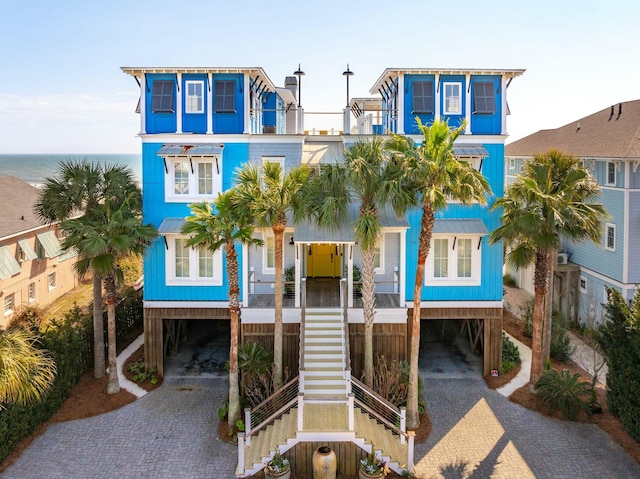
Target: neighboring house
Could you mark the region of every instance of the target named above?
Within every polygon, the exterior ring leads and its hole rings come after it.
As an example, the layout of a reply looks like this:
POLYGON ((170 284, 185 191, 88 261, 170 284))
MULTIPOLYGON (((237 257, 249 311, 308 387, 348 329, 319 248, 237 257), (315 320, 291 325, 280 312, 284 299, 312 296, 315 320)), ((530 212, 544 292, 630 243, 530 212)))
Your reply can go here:
MULTIPOLYGON (((526 160, 537 154, 546 152, 553 148, 580 158, 600 185, 602 191, 601 200, 610 216, 605 226, 601 244, 597 245, 590 241, 576 244, 564 244, 556 268, 555 295, 560 298, 560 308, 573 319, 591 327, 602 321, 602 304, 606 302, 606 288, 615 288, 630 302, 640 279, 640 99, 614 105, 556 129, 540 131, 506 146, 505 151, 506 184, 512 182, 526 160)), ((532 291, 531 268, 523 272, 514 272, 521 287, 532 291)))
MULTIPOLYGON (((139 106, 142 149, 143 222, 158 226, 160 237, 148 248, 144 263, 145 354, 148 361, 162 372, 164 355, 178 329, 176 325, 182 319, 228 319, 227 284, 223 254, 187 248, 180 230, 190 202, 209 199, 232 186, 234 171, 247 162, 278 161, 286 168, 304 164, 312 168, 340 157, 348 143, 375 133, 390 132, 409 135, 422 142, 415 119, 418 115, 426 125, 441 117, 456 126, 466 119, 466 131, 455 144, 455 154, 484 172, 495 196, 502 196, 503 188, 508 84, 525 70, 406 68, 385 70, 370 89, 371 98, 355 97, 337 118, 344 130, 334 135, 306 124, 296 77, 286 77, 284 89, 276 86, 261 68, 204 68, 122 67, 123 71, 136 79, 141 91, 139 106)), ((484 206, 451 203, 437 218, 423 287, 422 314, 425 319, 468 319, 476 342, 485 344, 485 372, 499 367, 502 311, 502 244, 490 245, 487 235, 500 224, 500 215, 484 206)), ((285 235, 285 268, 295 266, 294 293, 285 305, 285 360, 296 374, 302 278, 345 278, 348 282, 349 325, 356 333, 363 320, 361 302, 353 285, 354 271, 360 262, 360 249, 354 239, 351 223, 358 211, 354 205, 349 221, 339 230, 322 231, 310 223, 288 225, 285 235)), ((412 302, 419 231, 419 210, 402 219, 383 211, 383 230, 376 253, 377 351, 395 358, 406 359, 410 334, 407 318, 412 302)), ((268 344, 273 322, 274 243, 271 231, 260 231, 265 246, 243 248, 239 257, 241 271, 242 339, 262 334, 268 344)), ((352 347, 352 362, 362 364, 357 344, 352 347)))
POLYGON ((22 306, 29 305, 45 306, 77 286, 77 279, 74 269, 76 254, 62 251, 56 225, 48 225, 37 217, 33 209, 40 196, 40 190, 17 178, 9 176, 0 176, 0 204, 2 208, 0 212, 0 299, 3 309, 0 315, 0 328, 6 327, 15 311, 22 306))

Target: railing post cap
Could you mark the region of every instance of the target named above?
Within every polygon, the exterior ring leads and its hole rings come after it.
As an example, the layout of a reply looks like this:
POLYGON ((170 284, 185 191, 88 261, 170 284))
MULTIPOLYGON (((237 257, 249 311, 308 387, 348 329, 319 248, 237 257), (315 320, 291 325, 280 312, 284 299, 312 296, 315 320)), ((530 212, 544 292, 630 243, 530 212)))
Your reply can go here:
POLYGON ((245 414, 246 412, 250 412, 251 410, 251 408, 249 407, 245 407, 244 410, 245 414))
POLYGON ((237 435, 238 439, 243 439, 245 435, 245 433, 243 432, 238 432, 237 435))
POLYGON ((415 435, 415 431, 411 430, 407 431, 406 430, 406 435, 409 437, 414 437, 415 435))

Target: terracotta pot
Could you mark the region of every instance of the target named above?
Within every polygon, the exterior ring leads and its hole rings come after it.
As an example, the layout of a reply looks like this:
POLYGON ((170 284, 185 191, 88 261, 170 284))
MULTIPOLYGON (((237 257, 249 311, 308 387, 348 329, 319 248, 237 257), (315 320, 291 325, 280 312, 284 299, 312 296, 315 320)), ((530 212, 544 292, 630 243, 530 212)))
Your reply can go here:
POLYGON ((337 463, 336 453, 329 447, 325 446, 321 446, 314 451, 312 460, 313 466, 313 479, 336 479, 337 463))
POLYGON ((375 475, 371 475, 369 474, 361 468, 359 468, 359 479, 378 479, 383 477, 383 473, 381 472, 375 475))

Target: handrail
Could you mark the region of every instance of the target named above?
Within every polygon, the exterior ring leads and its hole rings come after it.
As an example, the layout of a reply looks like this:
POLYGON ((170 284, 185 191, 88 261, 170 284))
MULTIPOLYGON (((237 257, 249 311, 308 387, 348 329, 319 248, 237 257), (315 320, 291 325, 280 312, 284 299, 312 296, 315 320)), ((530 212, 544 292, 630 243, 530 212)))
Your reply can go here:
POLYGON ((355 402, 371 416, 380 422, 393 432, 401 436, 402 441, 408 437, 404 423, 404 410, 397 407, 371 390, 365 385, 352 376, 351 379, 352 390, 355 397, 355 402))
POLYGON ((346 279, 341 279, 341 299, 343 310, 343 339, 344 343, 345 365, 345 371, 349 371, 349 376, 350 374, 351 367, 350 360, 350 343, 349 338, 348 315, 348 305, 347 296, 348 292, 346 279))
POLYGON ((299 377, 296 376, 273 394, 253 408, 245 408, 245 416, 246 438, 251 437, 289 409, 297 402, 299 377), (255 427, 252 425, 258 423, 255 427))
POLYGON ((301 298, 300 302, 301 312, 300 332, 299 339, 299 371, 301 371, 304 378, 304 341, 306 330, 306 307, 307 287, 306 278, 302 278, 301 283, 301 298))

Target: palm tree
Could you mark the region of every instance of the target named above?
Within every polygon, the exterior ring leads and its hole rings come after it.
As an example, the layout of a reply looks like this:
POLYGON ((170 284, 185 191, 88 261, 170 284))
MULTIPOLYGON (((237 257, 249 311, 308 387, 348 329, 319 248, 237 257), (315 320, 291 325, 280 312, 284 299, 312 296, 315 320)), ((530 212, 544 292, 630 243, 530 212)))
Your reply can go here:
POLYGON ((219 194, 214 203, 204 202, 190 204, 191 216, 186 217, 186 222, 182 229, 182 233, 190 235, 187 245, 192 246, 203 247, 212 252, 224 248, 227 262, 227 275, 229 287, 229 304, 231 336, 229 358, 229 384, 228 423, 233 426, 240 417, 240 401, 238 371, 238 344, 240 317, 240 299, 239 276, 237 254, 235 247, 236 242, 248 245, 261 245, 262 241, 253 237, 254 229, 250 217, 242 214, 242 210, 237 207, 236 193, 233 189, 219 194))
POLYGON ((18 328, 0 331, 0 410, 3 404, 14 404, 25 405, 31 402, 38 401, 49 389, 55 380, 56 374, 56 363, 48 354, 46 350, 40 349, 35 345, 37 341, 30 332, 18 328))
POLYGON ((274 233, 275 261, 275 302, 274 335, 274 383, 276 390, 282 385, 283 377, 283 324, 282 320, 283 302, 283 242, 284 232, 287 225, 287 214, 292 215, 294 223, 303 219, 307 210, 307 193, 309 174, 309 169, 305 167, 298 167, 285 171, 279 163, 264 161, 260 167, 251 164, 247 164, 237 172, 236 177, 239 205, 250 209, 250 214, 258 227, 270 227, 274 233))
POLYGON ((419 425, 418 402, 418 360, 420 336, 420 307, 426 259, 429 254, 436 212, 445 208, 450 199, 465 203, 477 202, 482 204, 486 203, 486 196, 490 191, 487 180, 468 163, 457 160, 453 152, 453 143, 464 132, 465 126, 464 121, 458 128, 450 129, 446 121, 437 120, 430 126, 423 125, 419 118, 415 119, 424 138, 422 143, 416 146, 411 138, 393 135, 385 147, 394 155, 404 161, 404 170, 407 176, 405 184, 417 195, 414 200, 420 207, 422 211, 413 300, 412 331, 410 351, 410 364, 407 409, 407 427, 415 428, 419 425))
POLYGON ((375 313, 375 244, 381 233, 381 226, 379 210, 385 207, 388 201, 392 203, 399 214, 404 214, 407 205, 402 202, 403 197, 395 194, 397 185, 393 182, 399 178, 394 175, 393 164, 387 160, 383 147, 383 140, 377 137, 367 141, 359 140, 346 147, 343 159, 336 164, 322 164, 320 173, 312 182, 316 201, 312 202, 318 224, 322 227, 336 227, 346 219, 348 205, 356 199, 359 203, 359 214, 354 226, 355 238, 361 248, 362 260, 362 289, 364 324, 364 383, 371 387, 373 383, 373 325, 375 313))
POLYGON ((578 158, 554 150, 535 156, 523 166, 522 172, 507 190, 503 198, 498 199, 491 208, 503 208, 503 224, 491 234, 490 241, 495 243, 503 239, 508 250, 507 262, 517 267, 523 267, 533 262, 535 266, 534 277, 534 307, 532 349, 531 384, 534 386, 540 377, 549 354, 543 346, 545 330, 551 331, 551 314, 545 312, 545 298, 550 306, 550 272, 553 266, 552 261, 563 240, 574 242, 590 239, 598 244, 601 240, 604 221, 608 216, 603 205, 595 202, 600 194, 599 186, 578 158))
POLYGON ((108 359, 109 371, 107 389, 108 395, 119 392, 116 361, 116 315, 115 311, 117 292, 116 286, 122 282, 123 275, 118 263, 121 259, 131 255, 141 256, 144 248, 158 233, 152 225, 141 225, 141 193, 136 185, 124 199, 105 198, 103 202, 96 206, 83 217, 64 221, 61 226, 67 234, 62 246, 66 249, 72 247, 77 249, 79 258, 76 264, 76 269, 81 276, 91 269, 103 279, 107 312, 108 359))
MULTIPOLYGON (((35 210, 39 217, 50 224, 70 219, 71 217, 88 215, 93 209, 107 198, 122 198, 134 188, 133 172, 129 168, 119 165, 101 165, 84 160, 78 163, 67 161, 61 162, 56 176, 52 178, 47 178, 40 198, 35 206, 35 210)), ((102 298, 102 280, 94 270, 93 275, 93 320, 94 342, 94 376, 99 379, 105 375, 105 363, 102 298)))

